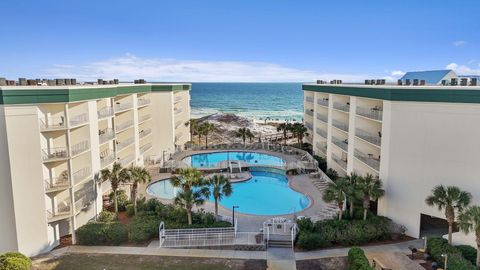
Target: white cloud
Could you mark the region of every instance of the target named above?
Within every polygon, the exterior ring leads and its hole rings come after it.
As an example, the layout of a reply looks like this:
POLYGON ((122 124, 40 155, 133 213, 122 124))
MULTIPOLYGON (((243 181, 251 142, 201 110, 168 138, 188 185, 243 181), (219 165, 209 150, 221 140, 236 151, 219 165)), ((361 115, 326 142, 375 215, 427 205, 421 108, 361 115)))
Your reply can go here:
POLYGON ((453 44, 454 46, 459 47, 464 45, 468 42, 461 40, 457 40, 459 41, 454 41, 453 44))
POLYGON ((464 65, 460 65, 456 63, 451 63, 446 66, 446 69, 450 69, 455 71, 457 74, 462 75, 480 75, 480 64, 476 67, 472 68, 468 66, 464 65))
POLYGON ((395 70, 391 72, 391 76, 394 77, 401 77, 406 73, 404 72, 399 70, 395 70))
POLYGON ((340 79, 350 82, 359 82, 370 76, 363 74, 346 74, 324 73, 315 71, 292 68, 272 63, 260 62, 225 61, 212 61, 190 60, 168 59, 154 58, 152 59, 137 57, 131 54, 126 54, 125 56, 89 63, 85 65, 71 65, 59 64, 49 68, 46 72, 49 76, 58 77, 67 77, 76 78, 82 81, 90 81, 99 78, 103 78, 107 79, 118 78, 122 81, 130 81, 134 79, 143 78, 149 81, 178 81, 201 82, 290 82, 288 81, 309 82, 319 79, 327 80, 336 79, 340 79))

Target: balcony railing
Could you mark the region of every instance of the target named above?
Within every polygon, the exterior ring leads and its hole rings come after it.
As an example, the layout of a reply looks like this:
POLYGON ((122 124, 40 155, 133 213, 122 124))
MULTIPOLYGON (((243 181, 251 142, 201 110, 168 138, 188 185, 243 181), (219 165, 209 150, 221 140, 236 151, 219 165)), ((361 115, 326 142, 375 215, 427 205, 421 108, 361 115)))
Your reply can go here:
POLYGON ((327 107, 329 106, 329 100, 324 98, 323 99, 319 99, 317 100, 317 104, 327 107))
POLYGON ((381 140, 380 133, 377 135, 375 135, 371 133, 358 128, 356 130, 356 136, 362 139, 378 146, 381 146, 381 140))
POLYGON ((366 154, 357 149, 355 149, 354 156, 361 161, 366 164, 370 167, 377 171, 379 171, 380 165, 380 161, 378 157, 378 159, 371 154, 366 154))
POLYGON ((39 119, 40 127, 43 130, 47 130, 54 129, 52 130, 66 128, 65 119, 63 116, 58 116, 60 117, 53 117, 41 118, 39 119))
POLYGON ((346 171, 347 169, 347 161, 340 158, 335 154, 333 153, 332 152, 331 156, 334 161, 343 169, 346 171))
POLYGON ((318 113, 317 112, 317 116, 316 114, 318 120, 322 121, 326 123, 328 123, 328 117, 325 115, 318 113))
POLYGON ((315 102, 314 101, 314 98, 310 96, 306 96, 308 97, 305 97, 305 101, 311 103, 315 102))
POLYGON ((69 121, 71 127, 72 126, 76 126, 87 123, 89 119, 87 113, 85 113, 83 114, 77 115, 73 117, 71 117, 69 121))
POLYGON ((109 128, 106 129, 100 130, 99 131, 99 139, 100 143, 104 143, 115 138, 115 133, 113 129, 109 128))
POLYGON ((54 148, 47 148, 42 150, 42 156, 44 161, 48 161, 60 159, 64 159, 69 157, 68 152, 66 147, 56 147, 54 148))
POLYGON ((150 104, 150 99, 144 98, 138 98, 137 100, 137 104, 140 108, 140 106, 144 106, 150 104))
POLYGON ((115 156, 113 152, 114 151, 108 150, 106 152, 102 154, 101 152, 100 156, 101 166, 103 168, 111 164, 115 161, 115 156))
POLYGON ((124 167, 126 167, 131 162, 134 160, 134 155, 132 154, 129 155, 119 160, 119 163, 124 167))
POLYGON ((133 103, 129 102, 127 103, 118 103, 114 105, 114 108, 115 112, 120 112, 126 110, 131 109, 133 105, 131 104, 133 103))
POLYGON ((84 152, 90 149, 90 144, 88 140, 86 140, 72 146, 71 148, 71 152, 72 156, 74 156, 84 152))
POLYGON ((174 102, 178 102, 182 100, 184 98, 180 95, 176 95, 174 101, 174 102))
POLYGON ((87 177, 91 176, 91 168, 89 167, 85 167, 79 170, 74 173, 73 174, 73 178, 74 184, 77 184, 81 182, 87 178, 87 177))
POLYGON ((313 117, 313 110, 305 110, 305 114, 306 114, 313 117))
POLYGON ((132 137, 129 138, 121 141, 120 140, 117 144, 117 151, 121 150, 125 148, 133 143, 134 143, 134 138, 132 137))
POLYGON ((317 128, 316 131, 316 133, 324 138, 327 138, 327 131, 323 130, 324 129, 317 128))
POLYGON ((60 203, 55 208, 47 210, 47 219, 50 221, 56 219, 66 218, 66 217, 70 216, 71 212, 71 206, 70 202, 66 201, 64 201, 60 203))
MULTIPOLYGON (((81 211, 91 205, 94 201, 94 196, 91 194, 87 194, 89 195, 85 195, 75 201, 75 212, 77 213, 81 211)), ((92 192, 93 194, 93 191, 92 192)))
POLYGON ((139 133, 139 138, 143 138, 150 134, 151 134, 152 130, 149 128, 147 129, 141 130, 139 133))
POLYGON ((343 141, 339 139, 336 137, 332 136, 332 142, 343 150, 347 152, 348 150, 348 144, 345 139, 344 141, 343 139, 343 141))
POLYGON ((359 115, 372 119, 380 121, 382 120, 383 112, 380 108, 376 107, 375 108, 371 108, 357 107, 356 109, 356 113, 359 115))
POLYGON ((333 104, 333 108, 335 108, 335 109, 347 112, 349 112, 350 109, 350 105, 346 103, 344 103, 334 102, 333 104))
POLYGON ((45 185, 45 191, 50 192, 48 191, 59 189, 65 189, 69 187, 70 186, 70 182, 67 176, 59 176, 61 177, 57 177, 49 178, 44 181, 45 185))
POLYGON ((139 122, 143 122, 147 120, 151 119, 151 115, 150 114, 146 114, 139 117, 139 122))
POLYGON ((342 122, 334 119, 332 121, 332 125, 337 128, 346 132, 348 132, 349 128, 348 129, 348 124, 342 122))
POLYGON ((313 130, 313 125, 311 123, 307 122, 305 122, 305 125, 308 129, 313 130))
POLYGON ((97 111, 98 118, 101 118, 110 117, 114 115, 114 111, 112 107, 108 106, 106 107, 104 107, 97 111))
POLYGON ((184 110, 181 108, 175 108, 174 110, 175 114, 179 114, 184 110))
POLYGON ((183 122, 180 120, 175 123, 175 127, 176 129, 180 127, 181 126, 183 122))
POLYGON ((140 147, 140 153, 142 154, 149 150, 152 146, 152 143, 148 143, 140 147))
POLYGON ((115 125, 116 131, 117 132, 121 131, 130 127, 133 126, 134 122, 131 120, 127 121, 126 121, 115 125))
POLYGON ((175 137, 175 142, 179 141, 182 137, 183 135, 183 133, 182 132, 178 132, 175 137))
POLYGON ((317 150, 318 148, 322 153, 326 155, 327 153, 327 147, 326 143, 316 143, 317 150))

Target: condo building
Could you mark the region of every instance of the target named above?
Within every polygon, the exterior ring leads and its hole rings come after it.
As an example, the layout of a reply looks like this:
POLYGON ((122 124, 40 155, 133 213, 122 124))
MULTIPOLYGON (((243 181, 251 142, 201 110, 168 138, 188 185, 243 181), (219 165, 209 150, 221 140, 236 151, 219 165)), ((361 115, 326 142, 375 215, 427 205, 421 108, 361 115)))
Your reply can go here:
POLYGON ((87 222, 94 219, 102 209, 102 195, 110 193, 110 183, 99 181, 99 172, 117 162, 126 167, 131 165, 148 166, 153 163, 163 162, 190 140, 188 121, 190 117, 190 84, 125 84, 121 83, 80 85, 72 80, 73 85, 26 85, 25 81, 0 86, 0 214, 0 253, 15 250, 30 256, 48 251, 58 245, 61 237, 72 233, 87 222))
MULTIPOLYGON (((408 73, 395 84, 386 84, 384 80, 366 80, 364 84, 348 84, 337 81, 326 83, 319 81, 315 84, 304 84, 304 123, 308 130, 309 135, 307 139, 312 145, 315 154, 326 158, 328 168, 332 168, 342 176, 355 172, 361 176, 369 173, 379 177, 383 181, 386 194, 378 202, 378 214, 386 216, 398 223, 406 226, 408 235, 415 237, 424 236, 432 224, 443 224, 444 213, 425 204, 425 199, 436 185, 454 185, 473 194, 473 204, 480 204, 480 187, 479 183, 480 167, 480 85, 475 76, 458 76, 452 70, 408 73)), ((473 243, 475 237, 458 232, 454 239, 461 243, 473 243)))

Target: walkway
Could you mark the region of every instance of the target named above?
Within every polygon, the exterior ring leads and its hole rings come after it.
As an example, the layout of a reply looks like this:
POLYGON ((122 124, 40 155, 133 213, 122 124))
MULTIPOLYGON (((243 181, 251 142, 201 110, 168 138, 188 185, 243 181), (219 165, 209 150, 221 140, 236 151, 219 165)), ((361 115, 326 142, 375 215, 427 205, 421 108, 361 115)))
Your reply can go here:
POLYGON ((289 248, 269 248, 267 251, 267 270, 296 270, 296 266, 295 255, 293 249, 289 248))

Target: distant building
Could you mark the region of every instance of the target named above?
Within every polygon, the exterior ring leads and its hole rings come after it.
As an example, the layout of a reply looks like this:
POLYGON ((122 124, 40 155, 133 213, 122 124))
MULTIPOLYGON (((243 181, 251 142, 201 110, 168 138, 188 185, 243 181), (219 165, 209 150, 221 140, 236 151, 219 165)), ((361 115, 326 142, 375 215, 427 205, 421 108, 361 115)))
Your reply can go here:
POLYGON ((404 81, 405 83, 408 79, 411 83, 415 80, 419 81, 423 80, 425 81, 427 85, 441 85, 443 80, 450 82, 452 78, 458 78, 457 74, 452 70, 433 70, 431 71, 419 71, 407 72, 400 80, 404 81))

